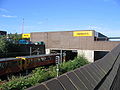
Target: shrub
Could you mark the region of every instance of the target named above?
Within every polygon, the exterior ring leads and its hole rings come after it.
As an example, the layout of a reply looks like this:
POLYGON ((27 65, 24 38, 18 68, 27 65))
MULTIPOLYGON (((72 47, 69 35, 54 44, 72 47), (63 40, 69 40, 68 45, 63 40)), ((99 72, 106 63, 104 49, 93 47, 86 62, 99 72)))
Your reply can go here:
MULTIPOLYGON (((22 77, 22 76, 18 78, 19 77, 14 77, 13 75, 12 79, 8 80, 10 81, 2 85, 1 85, 0 89, 1 88, 4 90, 22 90, 31 86, 33 86, 37 84, 47 80, 53 78, 57 76, 56 70, 56 66, 50 66, 50 67, 46 69, 47 68, 42 67, 36 68, 36 69, 32 71, 31 75, 27 77, 22 77)), ((64 62, 59 65, 59 74, 62 74, 71 70, 73 70, 80 67, 80 66, 84 66, 82 65, 88 64, 88 61, 82 56, 78 56, 80 57, 77 57, 73 60, 67 61, 69 62, 64 62)))
POLYGON ((73 70, 80 67, 81 66, 82 66, 89 63, 86 58, 83 57, 83 56, 79 56, 77 57, 73 60, 67 61, 69 62, 64 62, 61 64, 60 65, 60 73, 62 74, 71 70, 73 70))

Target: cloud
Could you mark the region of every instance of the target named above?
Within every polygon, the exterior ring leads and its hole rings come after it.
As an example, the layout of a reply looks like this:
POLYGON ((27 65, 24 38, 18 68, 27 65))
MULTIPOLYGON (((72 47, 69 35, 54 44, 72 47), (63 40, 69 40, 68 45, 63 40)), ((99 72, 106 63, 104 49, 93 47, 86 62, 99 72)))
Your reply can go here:
POLYGON ((8 15, 8 13, 10 13, 7 9, 1 8, 0 9, 1 14, 0 17, 9 18, 16 18, 18 16, 8 15))
POLYGON ((0 7, 0 12, 9 12, 7 9, 1 8, 0 7))
POLYGON ((100 29, 102 28, 97 26, 91 25, 90 26, 89 24, 88 29, 98 30, 96 29, 100 29))
POLYGON ((1 17, 8 18, 16 18, 18 16, 6 15, 1 15, 1 17))
POLYGON ((37 24, 41 25, 42 24, 45 22, 39 21, 37 24))

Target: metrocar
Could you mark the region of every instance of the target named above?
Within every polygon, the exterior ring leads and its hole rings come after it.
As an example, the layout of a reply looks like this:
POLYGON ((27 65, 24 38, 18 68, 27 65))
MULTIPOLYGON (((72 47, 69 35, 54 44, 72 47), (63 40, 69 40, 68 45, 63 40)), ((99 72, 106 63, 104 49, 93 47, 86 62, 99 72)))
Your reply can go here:
POLYGON ((22 70, 22 60, 19 58, 2 58, 4 59, 0 59, 0 76, 6 74, 13 72, 14 74, 14 72, 18 72, 22 70))
POLYGON ((61 56, 58 54, 48 54, 44 55, 40 55, 26 56, 22 56, 14 58, 6 58, 0 59, 0 76, 3 75, 16 72, 22 71, 28 69, 37 67, 42 66, 53 64, 55 64, 56 60, 56 56, 61 56))
POLYGON ((15 57, 17 58, 21 58, 23 61, 22 65, 24 66, 21 68, 26 69, 28 69, 36 67, 41 66, 52 64, 54 64, 56 59, 56 56, 59 56, 59 54, 47 54, 43 55, 37 55, 29 56, 25 56, 15 57))

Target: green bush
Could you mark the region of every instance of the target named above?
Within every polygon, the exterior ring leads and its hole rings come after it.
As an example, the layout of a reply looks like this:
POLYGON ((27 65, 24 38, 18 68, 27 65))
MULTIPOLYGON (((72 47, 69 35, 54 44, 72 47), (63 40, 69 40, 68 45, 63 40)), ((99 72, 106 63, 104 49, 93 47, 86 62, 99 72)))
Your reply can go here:
POLYGON ((82 66, 89 63, 86 58, 83 57, 83 56, 79 56, 77 57, 73 60, 67 61, 69 62, 64 62, 61 64, 60 65, 60 74, 62 74, 71 70, 73 70, 80 67, 81 66, 82 66))
MULTIPOLYGON (((24 90, 24 89, 35 85, 42 82, 55 77, 57 76, 56 70, 56 66, 50 66, 50 67, 46 69, 47 68, 42 67, 36 68, 36 69, 32 71, 31 75, 27 77, 22 77, 22 76, 18 78, 19 77, 14 77, 13 75, 12 79, 9 79, 9 82, 6 83, 0 86, 0 88, 2 88, 4 90, 24 90)), ((73 60, 67 61, 69 62, 64 62, 59 65, 59 70, 60 68, 59 73, 59 75, 69 71, 72 70, 73 70, 80 67, 81 66, 86 65, 84 64, 88 64, 88 61, 82 56, 80 56, 78 57, 73 60)))

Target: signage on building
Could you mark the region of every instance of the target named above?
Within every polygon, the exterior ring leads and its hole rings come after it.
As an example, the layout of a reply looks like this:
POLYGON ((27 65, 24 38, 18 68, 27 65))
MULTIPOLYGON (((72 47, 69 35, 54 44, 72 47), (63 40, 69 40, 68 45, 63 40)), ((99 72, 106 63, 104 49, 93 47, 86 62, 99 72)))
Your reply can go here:
POLYGON ((30 34, 22 34, 22 38, 30 38, 30 34))
POLYGON ((93 36, 93 32, 91 31, 74 31, 73 34, 74 37, 83 36, 93 36))

